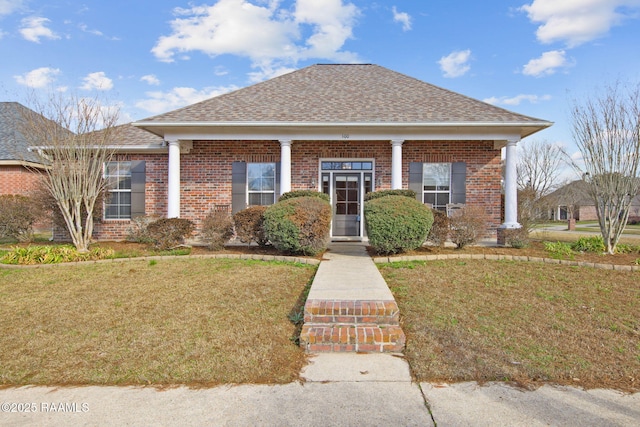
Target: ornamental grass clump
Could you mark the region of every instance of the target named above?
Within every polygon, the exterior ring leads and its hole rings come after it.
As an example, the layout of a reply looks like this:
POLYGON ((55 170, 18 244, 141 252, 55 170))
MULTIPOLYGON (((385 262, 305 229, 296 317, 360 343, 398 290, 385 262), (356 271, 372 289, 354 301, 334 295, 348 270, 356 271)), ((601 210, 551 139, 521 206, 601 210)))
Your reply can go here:
POLYGON ((66 262, 71 262, 92 261, 111 258, 115 255, 113 249, 99 248, 90 248, 88 252, 79 252, 74 246, 68 245, 57 245, 55 246, 39 246, 17 247, 6 253, 0 260, 4 264, 28 265, 43 264, 54 264, 66 262))
POLYGON ((369 242, 376 252, 383 254, 393 254, 415 249, 421 246, 425 241, 433 222, 433 215, 429 208, 415 199, 401 195, 390 195, 382 197, 375 197, 365 202, 364 211, 369 242))
POLYGON ((270 206, 264 213, 264 228, 266 237, 277 250, 294 254, 315 255, 326 249, 329 239, 331 216, 331 208, 328 202, 318 197, 310 197, 306 196, 287 199, 270 206))

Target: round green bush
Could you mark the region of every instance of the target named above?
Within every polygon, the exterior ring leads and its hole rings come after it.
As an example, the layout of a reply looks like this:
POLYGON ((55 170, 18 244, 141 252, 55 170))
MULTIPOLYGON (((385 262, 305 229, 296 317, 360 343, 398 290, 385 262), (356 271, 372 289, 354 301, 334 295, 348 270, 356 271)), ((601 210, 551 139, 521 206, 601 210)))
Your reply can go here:
POLYGON ((392 195, 384 197, 376 198, 365 202, 364 211, 366 223, 366 227, 370 245, 380 254, 389 254, 400 253, 420 247, 425 241, 434 220, 431 210, 415 199, 398 195, 392 195))
POLYGON ((285 252, 295 254, 315 255, 325 249, 329 240, 331 216, 331 209, 329 203, 317 197, 299 197, 287 199, 270 206, 263 214, 264 221, 263 225, 266 237, 276 249, 285 252))
POLYGON ((327 202, 330 200, 328 195, 324 193, 312 190, 296 190, 294 191, 286 192, 280 196, 279 201, 283 201, 294 198, 303 197, 316 197, 327 202))

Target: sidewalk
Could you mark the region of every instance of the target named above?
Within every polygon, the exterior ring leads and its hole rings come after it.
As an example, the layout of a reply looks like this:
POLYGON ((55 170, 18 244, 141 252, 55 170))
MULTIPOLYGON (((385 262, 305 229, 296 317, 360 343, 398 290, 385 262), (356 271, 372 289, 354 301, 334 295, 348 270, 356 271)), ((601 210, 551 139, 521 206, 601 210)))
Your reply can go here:
POLYGON ((302 374, 305 382, 282 385, 230 385, 206 389, 170 388, 165 390, 129 387, 78 387, 72 388, 28 387, 0 389, 0 403, 34 403, 35 413, 0 413, 0 425, 5 426, 194 426, 436 426, 559 426, 637 426, 640 419, 640 393, 628 395, 607 390, 584 391, 573 388, 545 386, 535 391, 523 391, 501 383, 493 383, 483 386, 472 383, 445 385, 412 383, 407 363, 402 358, 387 354, 324 353, 312 357, 302 374))

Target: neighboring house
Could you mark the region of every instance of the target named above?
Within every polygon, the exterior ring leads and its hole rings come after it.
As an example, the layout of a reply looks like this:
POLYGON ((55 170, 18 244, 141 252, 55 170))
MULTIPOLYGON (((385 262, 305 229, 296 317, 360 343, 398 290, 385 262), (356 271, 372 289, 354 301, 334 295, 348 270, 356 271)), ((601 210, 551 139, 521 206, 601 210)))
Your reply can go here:
MULTIPOLYGON (((549 207, 548 214, 548 219, 555 220, 566 220, 572 217, 577 220, 582 221, 598 220, 595 204, 588 192, 587 183, 583 180, 577 180, 567 184, 555 191, 545 197, 545 205, 549 207)), ((632 200, 629 212, 629 222, 635 222, 640 221, 640 195, 636 195, 632 200)))
POLYGON ((517 227, 516 145, 521 139, 549 126, 550 122, 518 114, 466 97, 376 65, 315 65, 180 109, 133 123, 120 141, 121 149, 117 160, 106 169, 119 184, 106 205, 104 220, 95 226, 95 237, 101 239, 125 238, 132 216, 151 215, 188 218, 198 224, 213 209, 236 212, 251 205, 273 204, 280 194, 291 190, 312 189, 329 194, 333 208, 332 239, 360 240, 365 234, 363 219, 363 197, 366 192, 384 189, 410 188, 416 190, 419 200, 444 210, 447 204, 458 203, 482 206, 490 219, 492 229, 517 227), (506 146, 505 222, 501 225, 501 150, 506 146))
POLYGON ((27 115, 36 113, 16 102, 0 102, 0 195, 13 194, 28 195, 36 186, 38 179, 38 170, 42 170, 45 166, 42 159, 34 152, 28 150, 29 144, 23 133, 21 122, 27 115))

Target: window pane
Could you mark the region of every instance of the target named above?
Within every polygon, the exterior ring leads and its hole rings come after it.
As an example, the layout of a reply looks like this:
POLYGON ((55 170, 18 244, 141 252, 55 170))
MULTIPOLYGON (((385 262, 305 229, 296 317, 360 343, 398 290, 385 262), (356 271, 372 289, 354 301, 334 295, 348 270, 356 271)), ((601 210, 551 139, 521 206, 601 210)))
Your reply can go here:
POLYGON ((445 205, 449 203, 449 193, 439 193, 437 194, 436 195, 436 204, 440 206, 445 205))
POLYGON ((435 205, 435 194, 433 193, 425 193, 424 196, 424 201, 422 202, 430 204, 435 205))
POLYGON ((450 163, 425 163, 423 166, 423 184, 426 190, 436 189, 438 187, 445 187, 448 189, 450 181, 450 163))

